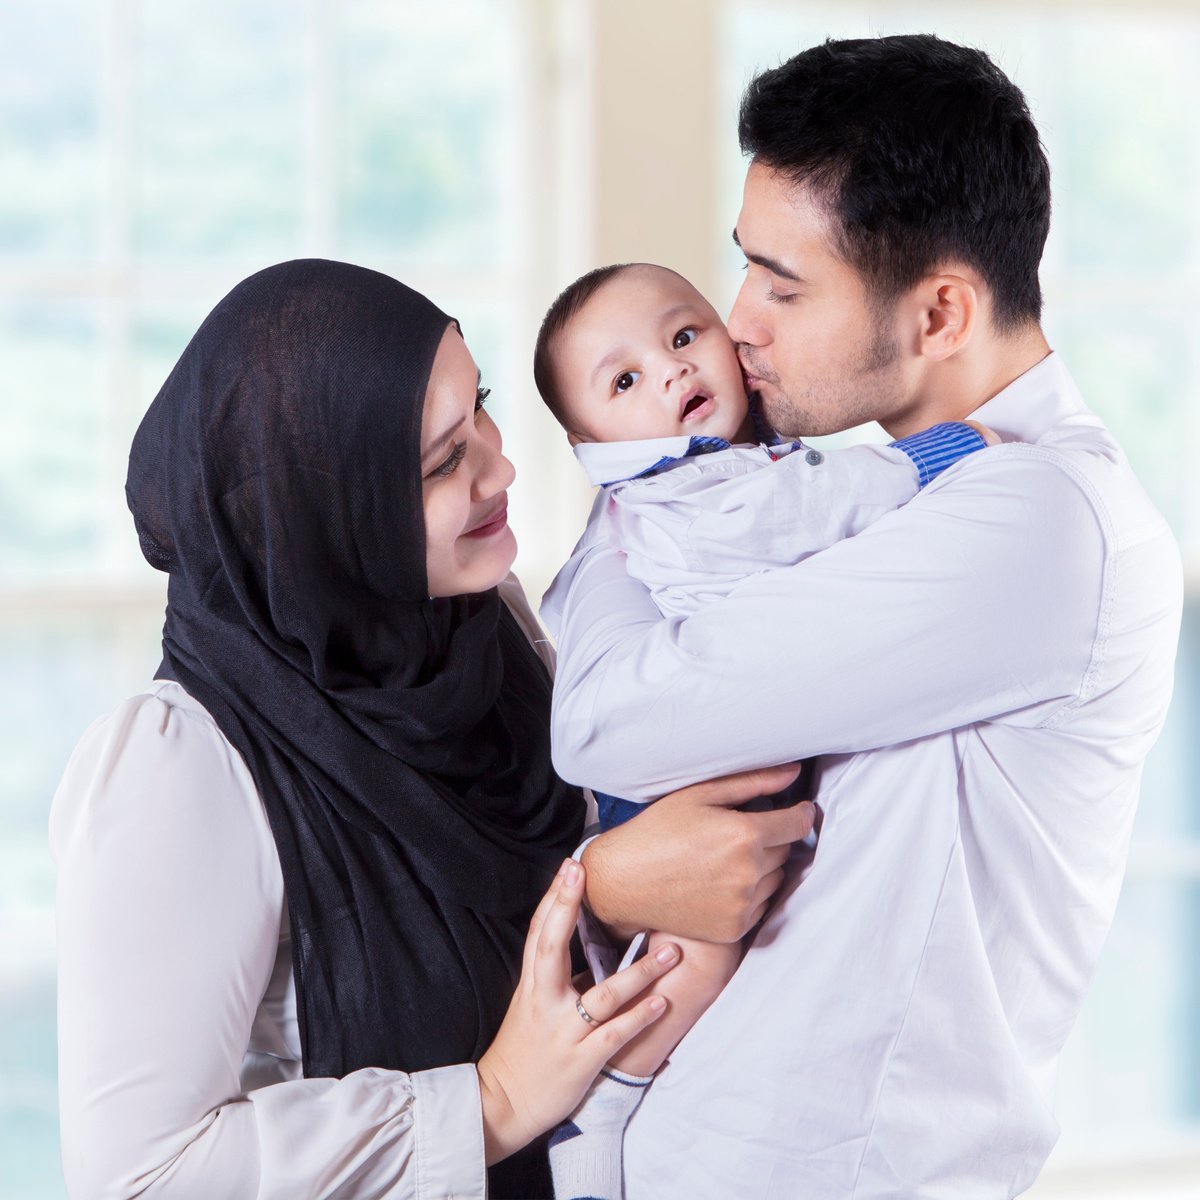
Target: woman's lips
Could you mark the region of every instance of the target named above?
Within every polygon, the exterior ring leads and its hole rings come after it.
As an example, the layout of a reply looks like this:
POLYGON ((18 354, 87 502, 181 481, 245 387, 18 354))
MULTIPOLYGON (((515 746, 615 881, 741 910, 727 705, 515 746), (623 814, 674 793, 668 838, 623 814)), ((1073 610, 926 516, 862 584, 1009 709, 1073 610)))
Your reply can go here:
POLYGON ((506 498, 483 522, 466 532, 461 536, 473 538, 485 538, 499 532, 507 526, 507 503, 506 498))

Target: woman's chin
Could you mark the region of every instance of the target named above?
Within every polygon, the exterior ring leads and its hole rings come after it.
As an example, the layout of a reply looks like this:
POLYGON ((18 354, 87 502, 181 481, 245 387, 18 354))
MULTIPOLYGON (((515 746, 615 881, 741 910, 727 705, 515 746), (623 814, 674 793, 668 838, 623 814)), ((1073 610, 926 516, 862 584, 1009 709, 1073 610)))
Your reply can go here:
POLYGON ((486 592, 504 580, 510 572, 517 556, 517 540, 507 524, 501 530, 489 536, 486 542, 471 545, 468 554, 452 564, 440 565, 440 569, 430 563, 429 576, 430 595, 435 598, 486 592))

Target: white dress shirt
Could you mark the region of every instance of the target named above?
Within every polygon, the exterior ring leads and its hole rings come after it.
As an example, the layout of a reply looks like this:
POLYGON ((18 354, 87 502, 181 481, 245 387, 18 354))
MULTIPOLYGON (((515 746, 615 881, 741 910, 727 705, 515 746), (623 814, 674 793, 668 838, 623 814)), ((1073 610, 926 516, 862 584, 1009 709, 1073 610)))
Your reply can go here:
POLYGON ((664 620, 614 552, 598 546, 580 566, 560 632, 553 740, 560 773, 617 795, 645 798, 727 772, 820 754, 817 799, 827 813, 815 860, 801 887, 791 879, 730 984, 679 1047, 634 1117, 624 1146, 628 1200, 737 1196, 811 1200, 885 1197, 966 1199, 1016 1196, 1031 1184, 1058 1136, 1052 1103, 1057 1059, 1083 998, 1117 901, 1144 757, 1160 731, 1170 693, 1183 586, 1177 548, 1110 435, 1085 406, 1061 361, 1052 354, 972 414, 1008 442, 955 465, 907 505, 801 564, 760 575, 686 619, 664 620))
MULTIPOLYGON (((73 754, 52 806, 51 845, 58 869, 59 1037, 60 1100, 64 1173, 72 1197, 166 1196, 199 1200, 306 1200, 319 1197, 406 1198, 484 1197, 486 1184, 479 1090, 473 1063, 414 1073, 364 1068, 340 1079, 303 1077, 286 902, 278 856, 263 805, 244 762, 206 711, 176 683, 160 682, 92 725, 73 754)), ((501 593, 550 667, 549 648, 514 578, 509 577, 501 593)))

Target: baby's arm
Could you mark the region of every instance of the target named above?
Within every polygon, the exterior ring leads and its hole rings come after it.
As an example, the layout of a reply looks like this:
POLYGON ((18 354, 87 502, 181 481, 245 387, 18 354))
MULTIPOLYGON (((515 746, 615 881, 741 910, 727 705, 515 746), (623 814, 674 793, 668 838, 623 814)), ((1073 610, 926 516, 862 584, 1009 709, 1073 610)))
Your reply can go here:
POLYGON ((626 553, 629 574, 650 586, 658 601, 661 589, 678 587, 703 592, 710 585, 720 594, 744 577, 768 568, 790 566, 859 532, 909 501, 946 469, 988 443, 984 431, 963 421, 941 425, 889 446, 863 445, 824 452, 802 446, 769 463, 766 448, 739 449, 693 459, 661 474, 613 488, 607 517, 611 543, 626 553))
POLYGON ((655 993, 668 999, 668 1009, 655 1025, 632 1040, 610 1061, 610 1065, 627 1074, 635 1076, 650 1076, 660 1067, 681 1040, 714 1001, 732 977, 742 957, 742 944, 738 942, 724 944, 677 937, 654 932, 649 935, 647 953, 652 954, 667 941, 680 947, 682 958, 674 969, 655 986, 655 993))

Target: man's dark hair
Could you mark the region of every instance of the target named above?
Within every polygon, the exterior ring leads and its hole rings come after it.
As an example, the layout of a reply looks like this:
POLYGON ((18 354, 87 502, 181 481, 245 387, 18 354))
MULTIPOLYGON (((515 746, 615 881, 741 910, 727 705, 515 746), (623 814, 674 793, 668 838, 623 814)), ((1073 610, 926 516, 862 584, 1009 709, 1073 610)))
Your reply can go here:
POLYGON ((535 385, 544 402, 560 424, 565 424, 562 400, 553 361, 553 344, 558 336, 591 298, 606 282, 637 264, 623 263, 599 267, 588 272, 566 287, 551 304, 540 326, 535 345, 533 367, 535 385))
POLYGON ((808 189, 832 214, 836 248, 881 302, 891 300, 943 265, 960 262, 977 270, 991 289, 995 330, 1003 334, 1040 319, 1042 302, 1038 271, 1050 221, 1049 167, 1023 94, 984 53, 924 34, 824 42, 757 76, 747 88, 740 107, 739 134, 742 151, 808 189))

